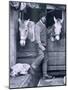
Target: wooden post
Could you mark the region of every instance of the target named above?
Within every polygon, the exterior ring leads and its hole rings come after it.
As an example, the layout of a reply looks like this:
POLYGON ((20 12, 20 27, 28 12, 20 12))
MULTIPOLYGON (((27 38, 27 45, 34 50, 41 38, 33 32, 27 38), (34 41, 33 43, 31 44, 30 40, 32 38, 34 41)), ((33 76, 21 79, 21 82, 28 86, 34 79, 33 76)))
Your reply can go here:
POLYGON ((10 42, 9 40, 10 44, 10 62, 9 60, 10 67, 16 63, 16 32, 17 28, 15 27, 19 26, 17 24, 18 12, 10 8, 9 15, 10 15, 9 18, 9 24, 10 34, 9 38, 10 36, 10 42))
POLYGON ((65 32, 66 26, 66 19, 65 10, 62 10, 62 17, 64 21, 62 22, 64 22, 63 24, 64 34, 66 31, 65 32))

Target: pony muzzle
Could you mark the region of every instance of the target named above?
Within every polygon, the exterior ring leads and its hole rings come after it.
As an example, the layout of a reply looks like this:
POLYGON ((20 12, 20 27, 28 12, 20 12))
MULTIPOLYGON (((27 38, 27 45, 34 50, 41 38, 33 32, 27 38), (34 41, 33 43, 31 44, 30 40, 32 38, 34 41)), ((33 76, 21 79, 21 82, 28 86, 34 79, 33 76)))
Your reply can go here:
POLYGON ((25 40, 20 40, 20 44, 21 46, 25 46, 26 42, 25 40))
POLYGON ((58 35, 56 36, 55 37, 56 40, 60 40, 60 36, 58 35))

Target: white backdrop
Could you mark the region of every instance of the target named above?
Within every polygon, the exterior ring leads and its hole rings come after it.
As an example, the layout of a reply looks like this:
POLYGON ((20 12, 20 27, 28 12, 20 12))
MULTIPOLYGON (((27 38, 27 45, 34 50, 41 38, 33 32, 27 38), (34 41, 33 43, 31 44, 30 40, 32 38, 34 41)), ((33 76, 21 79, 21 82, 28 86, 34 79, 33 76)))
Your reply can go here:
MULTIPOLYGON (((9 84, 9 0, 0 0, 0 90, 7 90, 9 86, 8 84, 9 84)), ((67 2, 68 0, 20 0, 20 1, 26 1, 29 2, 29 1, 32 1, 32 2, 42 2, 43 3, 45 2, 45 3, 52 3, 53 4, 53 3, 57 3, 57 4, 67 4, 67 11, 68 11, 68 2, 67 2)), ((46 90, 51 90, 52 89, 52 90, 57 90, 58 89, 58 90, 63 90, 66 89, 67 90, 68 86, 58 86, 58 87, 41 87, 41 88, 31 88, 31 89, 33 89, 33 90, 36 89, 36 90, 41 90, 42 89, 44 90, 46 89, 46 90)), ((68 41, 67 41, 67 45, 68 45, 68 41)), ((68 12, 67 12, 67 15, 68 15, 68 12)), ((68 27, 67 27, 67 30, 68 30, 68 27)), ((68 31, 67 31, 67 34, 68 34, 68 31)), ((68 36, 67 36, 67 39, 68 39, 68 36)), ((68 53, 67 53, 67 56, 68 56, 68 53)), ((67 66, 68 66, 68 63, 67 63, 67 66)), ((68 51, 67 48, 66 49, 68 51)), ((68 22, 68 19, 67 19, 68 22)), ((67 75, 68 76, 68 74, 67 75)), ((17 1, 17 0, 16 1, 17 1)), ((68 24, 68 23, 67 23, 68 24)), ((67 58, 68 59, 68 58, 67 58)), ((30 88, 29 89, 30 89, 30 88)))

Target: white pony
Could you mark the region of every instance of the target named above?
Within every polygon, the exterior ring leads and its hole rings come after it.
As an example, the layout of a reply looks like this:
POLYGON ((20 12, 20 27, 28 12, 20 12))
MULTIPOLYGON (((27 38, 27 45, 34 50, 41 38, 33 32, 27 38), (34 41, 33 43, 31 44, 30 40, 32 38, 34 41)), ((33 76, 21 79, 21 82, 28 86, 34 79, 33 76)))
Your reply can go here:
POLYGON ((38 32, 41 33, 41 32, 38 25, 34 23, 34 22, 29 20, 29 19, 22 22, 21 19, 18 19, 19 23, 19 27, 20 35, 20 45, 24 47, 26 43, 26 40, 27 38, 32 42, 36 41, 41 49, 42 49, 44 52, 45 48, 42 44, 40 38, 40 34, 38 34, 38 32))
POLYGON ((51 38, 50 36, 51 40, 52 41, 58 40, 56 41, 60 40, 60 35, 62 27, 63 19, 58 18, 57 20, 54 16, 54 22, 55 22, 53 26, 51 28, 51 38))

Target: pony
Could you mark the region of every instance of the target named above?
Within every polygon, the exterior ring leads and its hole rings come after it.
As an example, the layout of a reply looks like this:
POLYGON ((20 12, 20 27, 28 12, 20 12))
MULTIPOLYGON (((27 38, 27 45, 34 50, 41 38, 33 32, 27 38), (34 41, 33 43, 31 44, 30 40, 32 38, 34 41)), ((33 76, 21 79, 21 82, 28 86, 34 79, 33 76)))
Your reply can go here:
POLYGON ((51 41, 59 41, 60 40, 60 36, 62 29, 62 27, 63 19, 58 18, 57 20, 55 16, 54 17, 54 25, 53 23, 52 27, 48 28, 48 32, 50 33, 50 37, 51 41))
POLYGON ((33 42, 35 41, 35 37, 34 33, 35 23, 29 20, 30 19, 23 21, 20 20, 22 19, 18 19, 19 23, 19 27, 20 35, 20 44, 21 46, 25 46, 27 37, 31 42, 33 42))
POLYGON ((40 50, 41 48, 44 52, 45 48, 42 44, 40 38, 40 34, 37 33, 41 33, 40 29, 39 28, 40 26, 36 24, 32 21, 30 21, 30 19, 22 21, 19 17, 18 22, 19 20, 19 25, 20 39, 20 45, 24 47, 26 43, 26 39, 28 38, 31 42, 37 41, 35 42, 38 43, 40 50))

